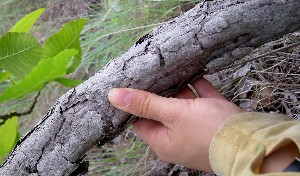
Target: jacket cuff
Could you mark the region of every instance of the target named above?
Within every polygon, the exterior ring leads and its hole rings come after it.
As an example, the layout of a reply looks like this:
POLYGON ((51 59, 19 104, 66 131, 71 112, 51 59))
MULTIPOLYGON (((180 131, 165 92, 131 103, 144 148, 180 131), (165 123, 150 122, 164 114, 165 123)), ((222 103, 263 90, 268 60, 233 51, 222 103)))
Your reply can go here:
POLYGON ((229 119, 225 125, 223 125, 215 135, 210 146, 209 154, 209 158, 212 168, 217 175, 247 175, 258 174, 264 157, 271 153, 282 146, 286 145, 293 142, 299 147, 300 143, 299 135, 300 121, 296 121, 286 116, 277 114, 272 114, 252 112, 248 112, 235 115, 229 119))

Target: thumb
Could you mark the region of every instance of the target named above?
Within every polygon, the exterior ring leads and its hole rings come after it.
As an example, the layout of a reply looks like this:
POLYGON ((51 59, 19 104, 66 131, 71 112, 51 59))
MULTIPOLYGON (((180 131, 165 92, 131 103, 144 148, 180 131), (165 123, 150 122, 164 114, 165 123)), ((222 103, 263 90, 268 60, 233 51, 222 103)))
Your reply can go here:
POLYGON ((187 114, 188 104, 189 100, 184 100, 172 98, 167 98, 159 96, 155 94, 140 90, 123 88, 116 88, 111 90, 108 94, 108 98, 112 105, 117 108, 125 112, 141 117, 154 120, 162 123, 167 127, 173 123, 173 122, 178 120, 178 118, 182 117, 182 114, 187 114))

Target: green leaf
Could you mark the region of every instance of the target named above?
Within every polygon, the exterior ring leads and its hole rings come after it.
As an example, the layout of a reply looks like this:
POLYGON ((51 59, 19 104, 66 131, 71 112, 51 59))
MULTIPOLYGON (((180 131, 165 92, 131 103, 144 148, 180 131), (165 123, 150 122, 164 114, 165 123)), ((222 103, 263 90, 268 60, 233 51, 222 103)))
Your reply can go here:
POLYGON ((6 121, 3 125, 0 126, 0 134, 1 138, 0 143, 0 164, 5 156, 10 152, 15 145, 18 137, 18 118, 15 116, 7 120, 6 121))
POLYGON ((44 51, 43 56, 43 58, 50 58, 54 56, 60 52, 66 49, 73 49, 71 48, 78 50, 78 53, 74 58, 71 65, 69 67, 67 73, 70 73, 74 71, 80 65, 81 61, 81 50, 80 43, 79 39, 80 33, 82 30, 87 21, 87 19, 78 19, 80 20, 75 20, 65 24, 64 25, 58 32, 48 38, 43 47, 44 51))
POLYGON ((1 83, 6 80, 10 77, 10 74, 7 72, 1 72, 0 75, 0 83, 1 83))
POLYGON ((82 80, 75 80, 63 77, 61 77, 54 80, 54 81, 58 82, 62 84, 67 87, 74 87, 83 82, 82 80))
POLYGON ((18 79, 22 79, 39 61, 41 57, 42 52, 42 48, 36 39, 31 35, 27 33, 8 33, 1 38, 0 39, 0 67, 14 76, 18 79))
POLYGON ((52 80, 65 75, 67 70, 67 64, 70 59, 78 53, 78 51, 74 49, 70 49, 61 52, 54 57, 49 59, 45 59, 38 63, 38 65, 32 69, 32 71, 16 84, 11 86, 4 90, 4 91, 0 96, 0 102, 6 101, 8 100, 20 98, 27 94, 32 92, 41 90, 45 83, 52 80))
POLYGON ((15 139, 15 145, 18 141, 22 136, 19 132, 18 132, 15 139))
POLYGON ((29 14, 28 14, 20 20, 11 28, 9 32, 23 32, 28 33, 31 29, 34 24, 39 18, 45 10, 45 8, 41 8, 39 9, 34 11, 29 14))

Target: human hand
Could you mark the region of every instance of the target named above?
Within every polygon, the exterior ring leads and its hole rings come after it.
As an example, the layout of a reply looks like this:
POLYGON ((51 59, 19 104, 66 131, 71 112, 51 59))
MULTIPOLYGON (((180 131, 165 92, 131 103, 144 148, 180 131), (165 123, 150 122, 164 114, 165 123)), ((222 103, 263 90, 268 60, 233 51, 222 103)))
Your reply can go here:
POLYGON ((119 88, 113 89, 109 92, 108 97, 113 106, 121 110, 144 118, 132 124, 133 128, 140 138, 147 143, 160 159, 166 162, 180 164, 189 168, 198 169, 204 171, 212 171, 209 161, 209 147, 213 137, 217 131, 226 121, 230 116, 244 111, 241 108, 228 101, 204 78, 200 78, 191 83, 198 92, 199 98, 196 97, 190 88, 186 87, 172 98, 166 98, 144 91, 132 89, 119 88))

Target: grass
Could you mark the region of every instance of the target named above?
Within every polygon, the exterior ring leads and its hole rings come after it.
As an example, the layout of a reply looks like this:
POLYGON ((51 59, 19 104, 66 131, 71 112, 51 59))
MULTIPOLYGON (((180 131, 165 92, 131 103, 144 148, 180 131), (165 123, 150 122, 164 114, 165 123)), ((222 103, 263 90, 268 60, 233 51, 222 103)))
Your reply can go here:
POLYGON ((100 69, 107 61, 114 57, 118 57, 127 50, 131 46, 142 36, 170 16, 173 16, 182 13, 181 7, 189 7, 189 5, 197 1, 180 1, 176 0, 162 1, 153 1, 145 0, 147 1, 118 0, 113 1, 107 1, 103 3, 100 9, 95 8, 96 10, 91 11, 89 15, 91 17, 90 21, 85 29, 83 39, 82 46, 84 50, 83 59, 84 57, 83 66, 88 70, 93 67, 96 70, 100 69))

